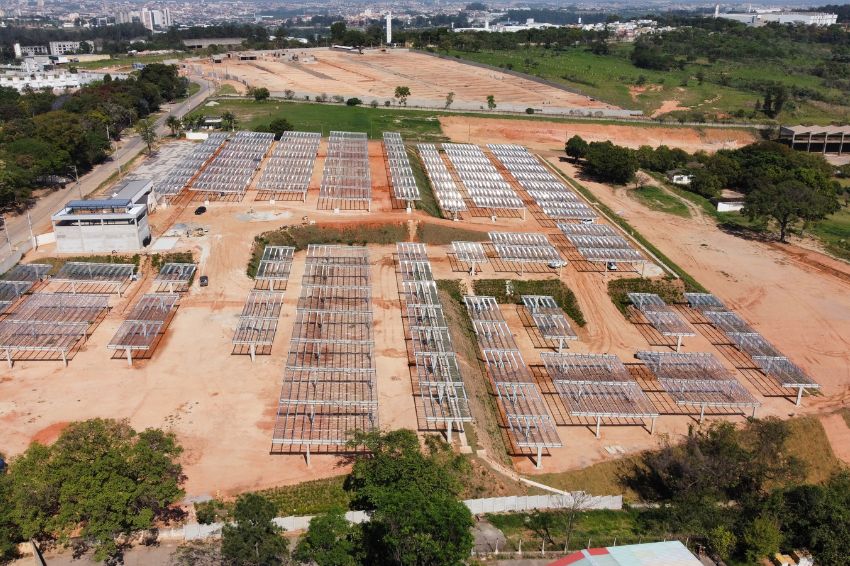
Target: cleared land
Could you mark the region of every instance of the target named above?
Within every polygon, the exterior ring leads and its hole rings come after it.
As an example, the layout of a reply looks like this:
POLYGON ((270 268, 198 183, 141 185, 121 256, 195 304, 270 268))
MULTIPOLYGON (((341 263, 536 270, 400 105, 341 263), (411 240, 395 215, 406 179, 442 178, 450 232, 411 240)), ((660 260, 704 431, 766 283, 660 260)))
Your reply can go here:
MULTIPOLYGON (((253 186, 241 202, 211 202, 205 215, 197 217, 188 198, 151 216, 154 234, 175 233, 175 251, 192 251, 199 260, 198 275, 208 275, 210 287, 193 286, 183 299, 164 338, 151 359, 133 362, 109 359, 107 343, 135 303, 153 285, 153 270, 144 267, 142 281, 132 283, 124 298, 110 297, 111 311, 65 369, 55 361, 22 361, 0 373, 0 418, 4 451, 16 455, 32 440, 52 441, 67 422, 98 416, 128 418, 134 427, 160 426, 174 430, 185 447, 184 461, 189 495, 224 495, 338 475, 346 470, 335 455, 313 455, 309 470, 301 456, 269 455, 284 359, 291 337, 306 255, 302 250, 295 255, 271 353, 252 364, 248 356, 231 356, 231 339, 247 295, 254 283, 246 274, 255 236, 305 217, 318 223, 310 238, 321 238, 325 227, 357 230, 365 225, 402 224, 412 239, 423 221, 433 226, 417 232, 427 239, 442 228, 457 228, 459 223, 393 208, 381 143, 369 142, 369 161, 373 193, 372 212, 341 213, 317 210, 318 188, 328 146, 323 139, 305 203, 256 201, 253 186), (208 232, 189 237, 188 228, 205 227, 208 232)), ((762 396, 757 383, 736 372, 741 383, 763 403, 759 416, 832 412, 850 401, 850 303, 848 267, 813 253, 796 250, 796 256, 776 246, 742 240, 717 230, 712 218, 685 219, 646 209, 642 204, 605 186, 588 183, 588 188, 627 219, 823 385, 822 396, 806 398, 800 409, 784 398, 762 396)), ((502 304, 499 309, 558 423, 564 445, 544 459, 544 472, 574 470, 657 446, 666 438, 680 438, 694 421, 692 412, 671 410, 659 419, 655 437, 639 426, 605 426, 600 441, 589 426, 566 415, 556 395, 543 388, 552 382, 540 372, 542 347, 519 304, 502 304)), ((369 245, 379 414, 382 428, 417 427, 419 423, 399 294, 394 244, 369 245)), ((571 353, 612 353, 632 364, 635 351, 654 348, 641 326, 628 321, 607 294, 608 280, 635 274, 580 271, 575 264, 563 269, 559 279, 573 292, 587 325, 575 328, 580 339, 569 346, 571 353)), ((456 237, 473 241, 469 232, 509 231, 557 234, 557 230, 533 213, 523 218, 465 217, 456 237)), ((459 280, 462 293, 473 289, 473 280, 445 244, 427 247, 434 280, 459 280)), ((481 368, 473 358, 463 365, 464 377, 478 385, 473 411, 492 411, 494 404, 481 368)), ((492 254, 475 279, 517 279, 519 274, 492 254)), ((702 333, 685 339, 685 352, 713 352, 731 372, 735 368, 702 333)), ((470 428, 470 442, 474 447, 500 445, 492 440, 494 415, 475 417, 488 428, 470 428)), ((529 146, 549 149, 548 157, 571 176, 577 174, 571 164, 557 162, 556 143, 529 128, 529 146)), ((523 280, 552 280, 559 276, 547 267, 524 273, 523 280)), ((522 473, 537 473, 528 457, 515 457, 512 463, 522 473)), ((34 262, 56 254, 49 244, 26 259, 34 262)), ((492 128, 486 142, 505 141, 506 129, 492 128)), ((487 456, 499 462, 505 458, 492 448, 487 456)), ((700 142, 698 131, 686 134, 700 142)), ((464 127, 456 138, 465 142, 464 127)))
POLYGON ((511 76, 502 72, 474 67, 458 61, 441 59, 400 49, 384 51, 368 50, 361 54, 316 48, 301 50, 287 50, 282 57, 263 56, 262 60, 214 64, 207 62, 194 66, 209 76, 222 73, 256 87, 265 87, 276 94, 291 89, 299 96, 325 94, 331 96, 358 97, 368 102, 375 98, 381 105, 386 100, 393 100, 396 86, 409 86, 411 93, 408 104, 442 108, 448 92, 454 92, 454 109, 473 109, 486 108, 487 95, 496 95, 498 104, 515 105, 520 112, 527 107, 553 106, 563 108, 599 109, 616 107, 582 95, 511 76), (292 54, 299 56, 297 62, 289 59, 292 54))

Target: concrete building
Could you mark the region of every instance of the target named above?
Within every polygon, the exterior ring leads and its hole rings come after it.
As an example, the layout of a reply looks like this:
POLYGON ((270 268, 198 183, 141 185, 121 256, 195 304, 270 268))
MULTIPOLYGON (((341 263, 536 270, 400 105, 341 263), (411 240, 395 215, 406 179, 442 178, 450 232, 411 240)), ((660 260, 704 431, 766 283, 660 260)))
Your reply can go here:
POLYGON ((750 26, 758 26, 770 23, 775 23, 797 25, 802 25, 829 26, 837 23, 837 14, 814 12, 785 12, 781 11, 761 12, 756 11, 740 13, 721 13, 717 5, 714 13, 714 17, 724 19, 732 20, 744 23, 750 26))
POLYGON ((51 55, 58 56, 75 53, 79 51, 83 43, 88 43, 93 51, 93 45, 89 42, 67 41, 53 41, 49 43, 49 54, 51 55))
POLYGON ((124 252, 137 251, 150 244, 151 234, 148 219, 151 201, 155 202, 151 180, 144 179, 129 182, 114 193, 114 198, 94 200, 74 200, 67 203, 62 209, 52 216, 53 227, 58 253, 108 253, 114 251, 124 252))
POLYGON ((549 566, 703 566, 702 562, 698 559, 679 541, 667 541, 663 542, 586 549, 570 554, 549 564, 549 566))
POLYGON ((20 46, 17 42, 14 46, 15 57, 19 59, 24 57, 45 56, 49 54, 49 50, 47 46, 42 45, 28 46, 20 46))
MULTIPOLYGON (((59 70, 46 71, 34 70, 10 71, 0 73, 0 86, 14 88, 21 92, 27 87, 37 90, 43 88, 50 88, 54 90, 76 89, 95 81, 102 80, 106 73, 100 72, 86 72, 70 73, 63 69, 59 70)), ((111 73, 112 78, 126 80, 129 75, 111 73)))
POLYGON ((781 126, 779 141, 787 144, 793 149, 809 152, 816 152, 826 154, 834 154, 841 155, 850 153, 850 125, 843 126, 781 126))

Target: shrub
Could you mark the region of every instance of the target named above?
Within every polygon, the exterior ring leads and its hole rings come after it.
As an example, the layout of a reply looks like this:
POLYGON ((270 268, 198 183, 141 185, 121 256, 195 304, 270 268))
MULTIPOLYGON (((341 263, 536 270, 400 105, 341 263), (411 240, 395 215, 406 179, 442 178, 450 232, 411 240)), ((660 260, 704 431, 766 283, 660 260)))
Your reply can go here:
POLYGON ((336 103, 342 103, 346 100, 345 99, 343 96, 339 95, 333 95, 332 100, 336 103))
POLYGON ((516 280, 494 279, 481 279, 473 282, 473 287, 475 294, 493 296, 498 303, 517 304, 522 304, 521 295, 551 295, 560 308, 580 327, 585 326, 586 322, 575 295, 561 280, 516 280), (508 294, 508 282, 510 282, 511 294, 508 294))
POLYGON ((535 113, 535 112, 534 108, 529 107, 525 109, 525 113, 531 115, 535 113))
POLYGON ((637 278, 612 279, 608 284, 608 293, 612 301, 621 313, 625 314, 627 308, 631 303, 628 297, 629 292, 652 293, 658 294, 667 304, 680 303, 684 301, 683 290, 683 283, 679 280, 666 279, 656 280, 637 278))
POLYGON ((347 106, 357 106, 362 104, 362 100, 358 98, 354 97, 347 99, 345 102, 347 106))

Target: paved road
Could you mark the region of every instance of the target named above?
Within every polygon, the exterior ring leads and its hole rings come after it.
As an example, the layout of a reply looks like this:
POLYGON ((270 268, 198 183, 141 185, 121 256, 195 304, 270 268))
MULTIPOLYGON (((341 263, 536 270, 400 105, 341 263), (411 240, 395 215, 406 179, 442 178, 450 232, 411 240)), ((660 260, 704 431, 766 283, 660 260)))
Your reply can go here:
MULTIPOLYGON (((67 201, 90 193, 95 190, 116 171, 119 163, 126 163, 144 149, 144 144, 137 134, 125 136, 117 145, 117 149, 110 158, 79 179, 80 186, 73 182, 64 188, 48 194, 38 199, 29 212, 35 234, 42 233, 50 227, 50 217, 67 201)), ((159 136, 170 132, 165 125, 166 118, 170 115, 182 117, 201 103, 212 93, 212 83, 193 76, 192 81, 201 84, 201 89, 182 103, 163 105, 161 114, 155 123, 159 136)), ((6 216, 8 236, 13 248, 19 251, 25 251, 31 248, 31 234, 27 214, 6 216)), ((0 264, 11 254, 4 234, 0 234, 0 264)))

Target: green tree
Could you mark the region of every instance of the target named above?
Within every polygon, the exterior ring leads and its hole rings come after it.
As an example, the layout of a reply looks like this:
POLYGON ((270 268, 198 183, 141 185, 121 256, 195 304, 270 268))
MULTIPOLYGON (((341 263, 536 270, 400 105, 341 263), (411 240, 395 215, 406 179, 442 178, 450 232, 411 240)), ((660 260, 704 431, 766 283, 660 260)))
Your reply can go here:
POLYGON ((272 566, 283 564, 287 552, 288 542, 282 535, 283 530, 272 521, 276 513, 276 508, 273 502, 262 496, 254 493, 249 493, 239 497, 236 503, 233 514, 236 525, 225 525, 222 530, 222 555, 236 566, 272 566))
POLYGON ((716 555, 725 560, 729 558, 737 543, 737 539, 734 533, 722 525, 717 525, 708 532, 706 537, 708 546, 716 555))
POLYGON ((257 131, 269 132, 274 134, 276 139, 280 139, 285 132, 294 130, 292 124, 284 118, 276 118, 270 122, 267 126, 258 128, 257 131))
POLYGON ((0 563, 15 557, 17 553, 17 541, 21 540, 19 530, 11 517, 10 494, 11 488, 5 468, 5 461, 2 454, 0 454, 0 488, 0 563))
POLYGON ((587 155, 588 143, 579 136, 574 134, 565 144, 565 152, 568 156, 573 158, 577 162, 587 155))
POLYGON ((487 95, 487 105, 489 110, 494 110, 497 106, 494 95, 487 95))
POLYGON ((236 129, 238 124, 238 121, 235 115, 231 111, 226 111, 221 115, 222 121, 222 129, 226 131, 232 131, 236 129))
POLYGON ((694 170, 690 186, 690 190, 708 198, 713 198, 719 196, 723 186, 719 177, 707 169, 702 168, 694 170))
POLYGON ((764 183, 746 196, 744 208, 742 212, 751 219, 773 219, 778 225, 780 242, 786 242, 787 231, 795 223, 801 220, 812 221, 820 220, 839 209, 839 204, 836 194, 817 190, 813 187, 795 179, 790 179, 776 184, 770 183, 764 183))
POLYGON ((184 494, 179 487, 183 480, 182 468, 176 461, 182 450, 173 435, 153 428, 137 434, 127 423, 111 420, 96 419, 69 425, 51 447, 33 443, 23 454, 12 461, 9 472, 9 501, 10 515, 24 539, 35 538, 41 540, 58 539, 65 542, 72 533, 95 548, 95 558, 101 560, 117 552, 116 536, 150 528, 158 520, 167 514, 171 505, 184 494))
POLYGON ((779 550, 780 545, 782 541, 782 535, 780 531, 776 520, 771 517, 762 515, 755 518, 745 529, 743 533, 743 542, 747 559, 752 563, 756 563, 764 557, 772 555, 779 550))
POLYGON ((449 91, 451 92, 448 92, 445 98, 445 103, 444 108, 447 109, 452 105, 454 101, 455 94, 453 91, 449 91))
POLYGON ((264 87, 261 87, 253 89, 253 96, 255 100, 259 102, 267 100, 270 96, 270 92, 268 88, 264 87))
POLYGON ((620 184, 625 184, 633 178, 638 166, 637 160, 632 150, 618 146, 606 141, 607 142, 593 142, 589 144, 586 157, 586 170, 593 176, 603 181, 620 184))
POLYGON ((399 102, 399 104, 406 106, 407 99, 411 94, 409 87, 405 86, 397 86, 394 92, 394 96, 399 102))
POLYGON ((156 127, 152 120, 146 118, 140 120, 136 123, 135 130, 147 147, 147 151, 149 155, 152 153, 152 149, 157 139, 156 127))
POLYGON ((362 100, 358 98, 354 97, 350 98, 348 98, 345 102, 347 106, 357 106, 362 104, 362 100))
POLYGON ((337 42, 341 42, 346 32, 347 28, 346 23, 342 21, 331 23, 330 28, 330 33, 332 41, 337 42))
POLYGON ((166 121, 166 126, 171 130, 172 136, 176 137, 181 130, 183 126, 182 120, 173 115, 169 115, 166 121))
POLYGON ((293 556, 298 561, 304 563, 314 563, 319 566, 354 566, 360 562, 356 558, 359 543, 357 539, 358 529, 350 524, 346 519, 342 510, 334 510, 311 519, 308 531, 299 541, 293 556))

